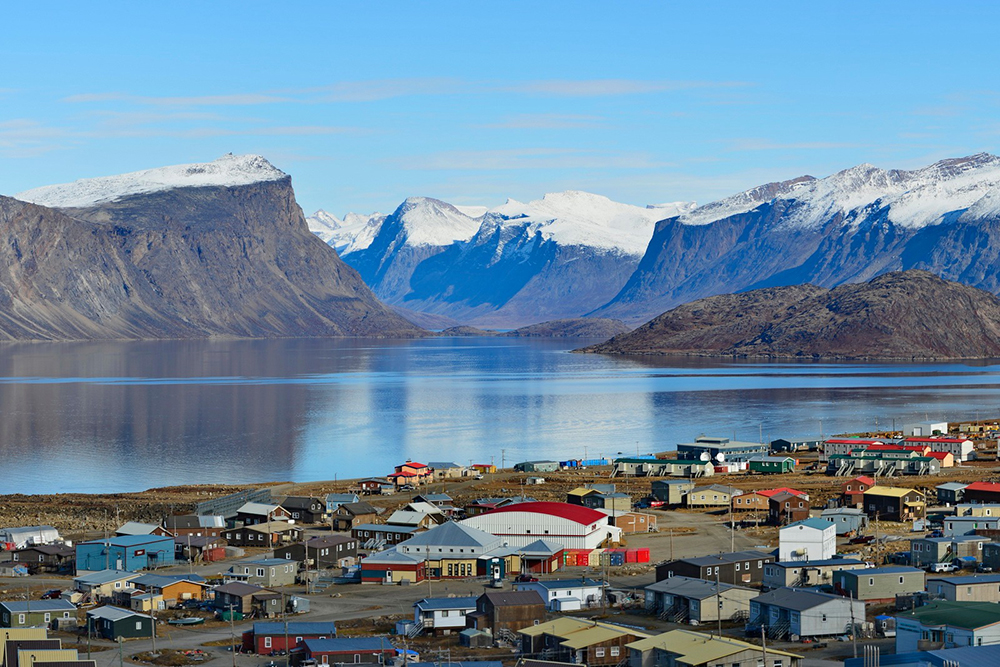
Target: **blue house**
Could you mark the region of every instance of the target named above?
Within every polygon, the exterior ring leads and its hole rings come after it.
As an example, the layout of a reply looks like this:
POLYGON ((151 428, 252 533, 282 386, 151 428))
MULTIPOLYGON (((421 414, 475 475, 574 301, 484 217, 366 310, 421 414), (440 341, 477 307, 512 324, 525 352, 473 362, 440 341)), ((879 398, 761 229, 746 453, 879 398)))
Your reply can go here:
POLYGON ((113 537, 103 540, 77 543, 76 548, 76 565, 78 573, 110 569, 136 571, 153 567, 174 565, 174 538, 151 535, 130 535, 113 537))

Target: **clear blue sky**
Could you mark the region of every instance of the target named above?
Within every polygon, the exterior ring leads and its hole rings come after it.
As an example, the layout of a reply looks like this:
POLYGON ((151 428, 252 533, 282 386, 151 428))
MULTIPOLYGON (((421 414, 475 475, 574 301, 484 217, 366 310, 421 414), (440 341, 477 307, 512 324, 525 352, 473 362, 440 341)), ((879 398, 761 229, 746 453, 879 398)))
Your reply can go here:
POLYGON ((322 207, 332 212, 390 210, 408 195, 431 196, 462 204, 500 204, 507 196, 525 201, 551 191, 579 188, 637 204, 684 200, 704 202, 771 180, 809 173, 819 177, 864 161, 885 167, 916 167, 944 157, 996 150, 1000 132, 999 3, 989 2, 779 3, 537 2, 131 2, 12 4, 4 7, 0 57, 0 193, 11 194, 30 187, 163 165, 211 160, 226 152, 263 154, 291 176, 306 213, 322 207))

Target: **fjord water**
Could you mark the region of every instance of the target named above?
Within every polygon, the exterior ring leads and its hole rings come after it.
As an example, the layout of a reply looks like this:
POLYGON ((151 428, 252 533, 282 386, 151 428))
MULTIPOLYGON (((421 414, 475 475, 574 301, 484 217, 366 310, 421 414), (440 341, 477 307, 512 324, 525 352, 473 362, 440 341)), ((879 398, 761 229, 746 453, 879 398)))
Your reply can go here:
POLYGON ((663 451, 703 433, 751 440, 810 436, 887 426, 926 417, 956 420, 1000 414, 1000 362, 931 364, 767 363, 728 360, 608 357, 567 351, 593 341, 474 338, 441 338, 411 341, 313 339, 108 342, 1 345, 0 356, 0 493, 129 491, 176 484, 317 480, 385 474, 402 460, 512 463, 527 459, 611 456, 663 451))

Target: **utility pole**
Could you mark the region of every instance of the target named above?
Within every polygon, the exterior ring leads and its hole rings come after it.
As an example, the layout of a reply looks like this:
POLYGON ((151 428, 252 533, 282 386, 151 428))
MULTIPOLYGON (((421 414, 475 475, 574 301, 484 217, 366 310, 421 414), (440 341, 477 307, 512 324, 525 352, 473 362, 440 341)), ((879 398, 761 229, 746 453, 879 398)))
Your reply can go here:
POLYGON ((722 607, 719 574, 718 568, 715 569, 716 585, 717 613, 718 625, 718 635, 720 639, 722 636, 722 607))
POLYGON ((282 586, 281 594, 283 623, 284 629, 284 643, 286 655, 286 659, 285 661, 286 667, 290 664, 290 657, 291 651, 289 646, 288 637, 287 605, 285 601, 285 597, 284 586, 282 586))
POLYGON ((156 636, 156 627, 155 611, 151 609, 150 611, 151 623, 151 630, 152 650, 151 657, 157 657, 156 646, 155 642, 156 636))
POLYGON ((123 640, 121 636, 118 637, 119 653, 119 667, 123 667, 123 640))
POLYGON ((733 489, 734 488, 730 487, 729 515, 729 519, 731 536, 731 553, 735 553, 735 527, 733 519, 732 510, 733 497, 732 494, 733 489))
POLYGON ((234 617, 233 606, 231 602, 229 605, 229 615, 231 635, 231 644, 230 648, 232 653, 232 659, 233 667, 236 667, 236 644, 235 640, 234 617))
POLYGON ((857 659, 856 627, 854 617, 854 613, 853 600, 854 602, 853 590, 849 597, 850 602, 851 618, 851 634, 853 649, 853 657, 857 659))
POLYGON ((761 631, 763 660, 766 667, 768 658, 767 657, 765 627, 763 623, 761 625, 761 631))

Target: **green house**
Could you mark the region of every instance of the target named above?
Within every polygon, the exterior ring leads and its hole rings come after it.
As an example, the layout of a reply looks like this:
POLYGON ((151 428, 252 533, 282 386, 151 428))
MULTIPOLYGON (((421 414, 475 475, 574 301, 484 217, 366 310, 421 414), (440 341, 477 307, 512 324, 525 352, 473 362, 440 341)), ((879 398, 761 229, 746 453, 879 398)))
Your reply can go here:
POLYGON ((59 599, 52 600, 12 601, 0 601, 0 628, 48 627, 58 619, 68 619, 76 617, 77 608, 70 601, 59 599))
POLYGON ((788 457, 762 456, 754 457, 749 460, 749 470, 754 473, 771 474, 777 474, 786 473, 794 471, 795 463, 795 459, 788 457))

